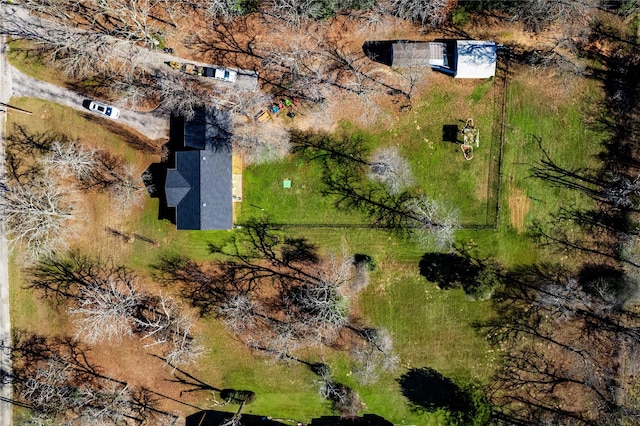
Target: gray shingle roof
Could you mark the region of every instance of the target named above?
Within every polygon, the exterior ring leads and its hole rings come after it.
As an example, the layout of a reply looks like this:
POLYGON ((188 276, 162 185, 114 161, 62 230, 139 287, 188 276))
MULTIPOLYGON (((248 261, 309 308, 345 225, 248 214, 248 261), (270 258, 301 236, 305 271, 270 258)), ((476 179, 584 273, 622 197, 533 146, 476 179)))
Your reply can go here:
POLYGON ((187 150, 176 152, 176 168, 168 170, 165 186, 168 207, 176 207, 176 224, 178 229, 204 230, 227 229, 232 228, 232 177, 231 168, 232 160, 230 114, 219 110, 208 109, 197 111, 194 119, 184 123, 184 144, 187 150))
POLYGON ((170 206, 177 206, 180 202, 187 194, 191 189, 192 184, 188 182, 178 169, 171 169, 167 171, 165 187, 167 200, 167 204, 170 206))
POLYGON ((184 146, 188 148, 201 149, 205 149, 206 135, 206 122, 207 116, 205 108, 196 109, 193 119, 185 122, 184 127, 184 146))
POLYGON ((424 66, 429 66, 430 54, 430 47, 428 43, 424 42, 415 42, 399 41, 392 44, 392 66, 397 67, 424 66))

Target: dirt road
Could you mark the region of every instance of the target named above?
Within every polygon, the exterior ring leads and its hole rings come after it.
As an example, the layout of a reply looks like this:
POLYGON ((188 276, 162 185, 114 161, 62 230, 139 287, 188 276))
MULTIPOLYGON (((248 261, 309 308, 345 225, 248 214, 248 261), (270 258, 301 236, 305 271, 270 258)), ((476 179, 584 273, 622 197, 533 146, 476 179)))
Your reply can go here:
MULTIPOLYGON (((0 398, 0 424, 10 426, 12 422, 13 407, 11 403, 13 394, 12 385, 5 380, 10 378, 12 373, 11 354, 11 329, 9 303, 8 255, 8 244, 4 219, 4 215, 0 211, 0 339, 1 343, 0 348, 0 398)), ((7 67, 5 53, 6 41, 4 36, 0 36, 0 102, 7 104, 11 94, 12 76, 7 67)), ((6 181, 5 162, 5 145, 4 136, 7 112, 0 112, 0 187, 4 187, 6 181)))

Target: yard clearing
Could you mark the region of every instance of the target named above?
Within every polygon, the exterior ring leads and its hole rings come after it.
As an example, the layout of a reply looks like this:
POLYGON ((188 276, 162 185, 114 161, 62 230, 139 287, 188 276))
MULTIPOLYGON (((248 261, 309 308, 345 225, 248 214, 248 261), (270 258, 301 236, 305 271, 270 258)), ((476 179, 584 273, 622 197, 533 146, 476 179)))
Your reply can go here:
MULTIPOLYGON (((358 309, 367 320, 390 329, 403 360, 403 368, 432 364, 442 357, 451 359, 453 346, 447 344, 456 335, 456 352, 461 359, 450 364, 453 368, 438 364, 444 373, 460 377, 486 378, 492 369, 485 359, 471 368, 463 367, 478 349, 487 354, 486 344, 468 328, 468 322, 484 316, 489 304, 474 304, 469 312, 464 295, 430 290, 425 293, 425 283, 414 273, 397 275, 391 282, 386 276, 402 270, 415 270, 421 252, 405 241, 399 240, 383 230, 358 229, 330 232, 301 228, 291 231, 318 244, 323 252, 346 250, 353 253, 364 249, 376 258, 381 272, 374 275, 368 291, 358 309), (409 315, 405 309, 410 306, 417 311, 409 315), (466 311, 464 322, 460 320, 460 313, 466 311), (422 347, 431 347, 426 354, 422 347)), ((314 376, 306 367, 296 364, 276 364, 248 350, 238 342, 214 319, 203 319, 198 328, 198 332, 209 351, 199 365, 185 371, 216 388, 252 389, 258 396, 256 402, 246 407, 245 412, 306 420, 331 412, 317 393, 314 376)), ((232 234, 226 231, 194 232, 177 232, 171 224, 157 219, 158 200, 146 198, 144 208, 126 211, 110 208, 108 198, 101 195, 89 195, 84 198, 86 217, 82 229, 72 246, 84 252, 125 263, 139 274, 143 287, 172 294, 176 289, 158 287, 154 282, 151 267, 163 253, 179 252, 200 260, 209 259, 208 243, 227 240, 232 234), (116 237, 108 228, 112 229, 129 238, 116 237)), ((131 386, 144 386, 163 395, 160 408, 185 416, 195 410, 187 404, 206 408, 208 392, 192 392, 180 395, 185 386, 167 381, 172 379, 172 372, 133 339, 93 347, 88 358, 115 379, 127 381, 131 386)), ((18 107, 46 112, 46 120, 33 122, 15 116, 16 122, 38 131, 48 130, 60 132, 74 128, 73 136, 93 147, 108 150, 127 159, 139 175, 151 163, 158 160, 158 155, 134 149, 140 144, 128 144, 126 140, 103 129, 89 117, 60 106, 30 99, 13 100, 18 107)), ((33 292, 24 288, 27 283, 17 264, 13 274, 12 297, 15 329, 53 335, 75 331, 63 306, 53 307, 33 292)), ((380 386, 360 388, 368 410, 392 419, 420 422, 423 416, 412 413, 404 404, 399 390, 389 390, 383 399, 378 394, 380 386)), ((320 200, 313 178, 304 182, 292 174, 292 190, 282 189, 282 175, 277 175, 273 190, 313 202, 320 200)), ((351 377, 351 363, 340 351, 327 350, 319 356, 335 365, 336 378, 359 388, 351 377)), ((342 217, 352 219, 353 215, 337 212, 328 202, 325 212, 327 222, 342 217)), ((396 389, 394 374, 381 379, 384 388, 396 389)), ((253 200, 246 195, 241 208, 246 209, 253 200)), ((245 182, 249 193, 256 188, 245 182)), ((264 169, 273 171, 273 165, 264 169)))
MULTIPOLYGON (((470 326, 492 313, 488 302, 470 302, 460 290, 439 290, 419 276, 417 266, 423 251, 383 230, 345 226, 351 224, 365 225, 367 218, 350 212, 336 211, 331 200, 320 196, 319 170, 294 157, 283 163, 245 167, 243 202, 238 204, 240 220, 267 213, 277 222, 299 225, 288 230, 319 245, 323 253, 345 250, 349 253, 365 251, 377 260, 379 270, 373 273, 369 287, 357 303, 357 311, 365 323, 390 329, 404 369, 429 366, 453 378, 486 382, 498 362, 486 343, 470 326), (282 187, 285 177, 293 182, 290 190, 282 187), (331 230, 316 228, 318 224, 328 225, 331 230)), ((460 207, 462 218, 481 220, 485 211, 489 134, 493 115, 491 85, 480 93, 475 85, 444 80, 425 93, 424 101, 385 130, 365 134, 374 143, 396 145, 410 158, 421 188, 428 194, 434 193, 460 207), (474 117, 487 141, 482 138, 474 160, 465 162, 457 144, 441 142, 442 125, 470 118, 474 117)), ((217 388, 252 389, 258 396, 256 402, 246 407, 245 412, 306 420, 331 411, 316 393, 313 375, 303 366, 296 364, 276 364, 246 349, 213 319, 203 319, 199 327, 202 339, 209 351, 197 367, 188 369, 188 373, 217 388)), ((124 214, 105 208, 106 201, 88 198, 92 218, 74 246, 127 264, 144 277, 145 286, 172 293, 172 289, 155 287, 151 266, 162 253, 178 252, 201 261, 209 260, 208 244, 229 239, 234 234, 224 231, 196 232, 177 232, 171 224, 157 220, 157 199, 147 199, 143 208, 124 214), (152 244, 135 237, 131 239, 115 238, 104 229, 108 226, 127 235, 141 235, 157 244, 152 244)), ((124 349, 136 343, 123 343, 92 349, 91 359, 121 380, 162 390, 164 408, 180 415, 190 414, 195 409, 174 400, 206 408, 207 392, 196 392, 180 395, 183 386, 168 382, 172 373, 144 351, 124 349), (115 367, 113 359, 127 359, 115 367)), ((126 138, 109 133, 83 115, 55 105, 26 99, 15 102, 18 107, 40 111, 44 121, 22 123, 34 129, 60 131, 76 128, 75 135, 88 144, 124 156, 140 173, 158 156, 138 149, 139 143, 128 144, 126 138)), ((319 357, 334 366, 336 378, 357 389, 367 404, 367 412, 376 413, 396 422, 423 423, 427 417, 411 412, 396 385, 397 373, 383 376, 377 386, 360 386, 352 379, 350 361, 339 351, 325 350, 319 357)), ((19 288, 26 283, 15 278, 13 284, 15 327, 46 333, 58 333, 70 327, 62 310, 52 311, 35 295, 19 288), (51 318, 46 329, 41 328, 43 315, 51 318)), ((526 178, 526 168, 513 170, 522 188, 508 185, 504 195, 509 201, 509 222, 521 233, 527 211, 527 194, 533 187, 526 178)), ((488 240, 496 238, 495 231, 482 231, 471 238, 469 249, 478 255, 497 250, 488 240)), ((511 130, 511 143, 526 143, 527 139, 515 138, 524 131, 517 123, 511 130)), ((515 249, 502 259, 524 260, 521 249, 515 249)), ((521 155, 521 150, 509 149, 508 167, 514 167, 513 154, 521 155)), ((517 89, 509 99, 516 104, 524 100, 517 89)), ((498 230, 502 245, 513 238, 498 230)), ((524 244, 516 237, 512 247, 524 244)), ((242 170, 236 160, 233 171, 242 170)))

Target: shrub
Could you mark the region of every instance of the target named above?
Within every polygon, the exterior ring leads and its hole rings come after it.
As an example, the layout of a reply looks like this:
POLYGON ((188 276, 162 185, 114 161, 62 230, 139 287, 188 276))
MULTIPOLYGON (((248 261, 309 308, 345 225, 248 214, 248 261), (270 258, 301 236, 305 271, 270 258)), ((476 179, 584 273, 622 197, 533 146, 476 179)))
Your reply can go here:
POLYGON ((475 300, 486 300, 490 299, 495 289, 498 285, 500 281, 498 268, 492 265, 488 265, 483 267, 474 280, 470 280, 467 284, 463 286, 466 294, 470 296, 475 300))
POLYGON ((461 28, 468 24, 470 19, 470 15, 464 7, 457 7, 454 11, 452 15, 452 24, 456 27, 461 28))
POLYGON ((365 254, 361 254, 359 253, 354 255, 354 263, 356 266, 365 265, 368 271, 372 272, 376 269, 377 265, 375 261, 371 256, 365 254))

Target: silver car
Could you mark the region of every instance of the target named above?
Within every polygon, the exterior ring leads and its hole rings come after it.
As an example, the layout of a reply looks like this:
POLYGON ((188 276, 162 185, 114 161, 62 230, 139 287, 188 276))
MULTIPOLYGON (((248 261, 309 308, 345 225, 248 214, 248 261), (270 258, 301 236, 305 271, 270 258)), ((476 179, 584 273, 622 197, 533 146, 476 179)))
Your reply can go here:
POLYGON ((89 110, 93 111, 99 114, 115 120, 120 117, 120 113, 119 109, 100 102, 95 101, 91 101, 89 105, 89 110))

